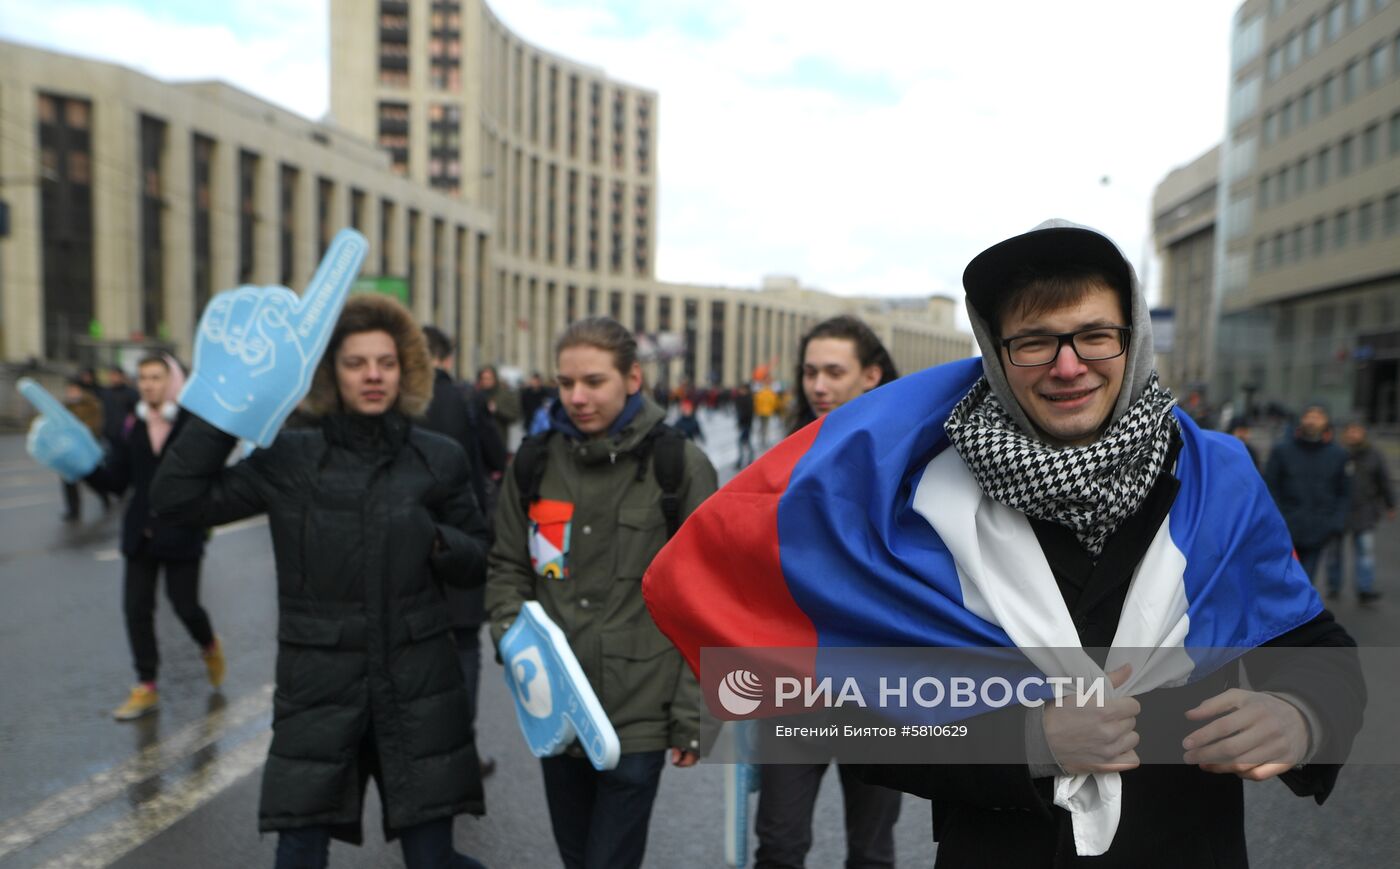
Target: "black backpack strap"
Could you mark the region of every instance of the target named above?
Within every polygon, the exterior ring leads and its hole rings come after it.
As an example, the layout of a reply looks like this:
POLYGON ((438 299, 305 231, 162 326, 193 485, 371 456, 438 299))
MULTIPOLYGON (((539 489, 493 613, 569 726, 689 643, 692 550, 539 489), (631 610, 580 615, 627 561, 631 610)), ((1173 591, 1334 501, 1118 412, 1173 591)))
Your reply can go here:
POLYGON ((686 439, 682 434, 669 426, 662 425, 654 429, 653 470, 661 491, 661 508, 666 521, 668 539, 677 532, 681 524, 681 505, 679 493, 684 480, 684 454, 686 439))
POLYGON ((519 495, 522 511, 528 518, 530 506, 539 498, 539 493, 547 463, 548 442, 552 431, 547 431, 523 440, 517 449, 513 462, 513 472, 519 495))

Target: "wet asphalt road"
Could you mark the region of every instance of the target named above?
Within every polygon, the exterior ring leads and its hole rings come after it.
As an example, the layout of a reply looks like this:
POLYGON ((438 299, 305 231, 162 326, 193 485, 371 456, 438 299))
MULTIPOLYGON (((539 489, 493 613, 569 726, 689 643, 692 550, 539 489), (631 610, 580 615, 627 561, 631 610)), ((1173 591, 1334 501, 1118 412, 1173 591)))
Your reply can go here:
MULTIPOLYGON (((268 734, 276 613, 270 546, 265 523, 257 519, 221 530, 209 547, 202 574, 202 598, 229 653, 229 673, 221 693, 210 693, 197 650, 163 598, 156 620, 162 659, 160 713, 132 723, 113 723, 109 711, 122 700, 133 679, 121 616, 121 560, 116 550, 119 511, 103 514, 89 492, 84 495, 84 521, 69 526, 57 520, 61 500, 57 478, 27 459, 20 434, 0 436, 0 709, 0 869, 79 866, 160 867, 270 867, 276 838, 255 832, 260 767, 268 734)), ((1339 790, 1323 808, 1292 796, 1279 782, 1247 786, 1249 846, 1254 866, 1349 867, 1400 865, 1400 833, 1395 826, 1400 767, 1352 767, 1344 771, 1339 790)), ((498 761, 498 772, 486 781, 488 816, 456 821, 456 846, 493 867, 557 867, 537 765, 519 737, 500 668, 487 658, 482 674, 479 748, 498 761)), ((652 821, 647 867, 722 867, 722 766, 664 772, 652 821)), ((1382 587, 1392 596, 1367 611, 1344 599, 1334 610, 1362 644, 1400 646, 1400 537, 1384 532, 1378 544, 1382 587)), ((840 867, 845 854, 837 776, 827 775, 817 809, 810 867, 840 867)), ((896 832, 899 866, 931 866, 934 853, 927 802, 907 796, 896 832)), ((333 867, 401 867, 397 846, 386 845, 378 825, 378 802, 370 789, 364 847, 332 846, 333 867)), ((709 451, 723 469, 733 465, 733 422, 722 416, 708 419, 709 451)))

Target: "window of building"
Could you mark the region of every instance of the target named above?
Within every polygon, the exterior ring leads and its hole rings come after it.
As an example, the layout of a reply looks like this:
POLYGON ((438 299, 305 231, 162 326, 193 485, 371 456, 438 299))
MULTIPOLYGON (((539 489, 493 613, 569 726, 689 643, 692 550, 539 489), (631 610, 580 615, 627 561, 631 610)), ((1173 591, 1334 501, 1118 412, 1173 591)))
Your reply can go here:
POLYGON ((1400 231, 1400 192, 1394 192, 1387 195, 1383 200, 1382 213, 1383 231, 1386 236, 1393 235, 1400 231))
POLYGON ((192 279, 196 317, 204 308, 212 294, 212 173, 216 144, 211 138, 195 133, 192 137, 192 198, 193 270, 192 279))
POLYGON ((1354 167, 1354 137, 1349 135, 1342 138, 1338 144, 1338 177, 1346 177, 1351 173, 1354 167))
POLYGON ((246 150, 239 153, 239 254, 238 283, 252 283, 255 278, 256 252, 256 241, 255 226, 258 219, 258 192, 257 179, 259 172, 260 156, 246 150))
POLYGON ((602 120, 602 90, 601 85, 595 82, 590 85, 589 161, 594 164, 599 163, 600 157, 601 128, 602 120))
POLYGON ((1354 59, 1345 66, 1342 101, 1347 104, 1360 94, 1362 86, 1362 64, 1360 59, 1354 59))
POLYGON ((1300 63, 1302 58, 1303 36, 1301 31, 1296 31, 1288 36, 1284 44, 1285 50, 1285 69, 1291 69, 1295 67, 1300 63))
POLYGON ((1368 57, 1368 87, 1373 89, 1380 86, 1384 81, 1387 75, 1387 45, 1382 42, 1373 47, 1368 57))
POLYGON ((1294 227, 1290 234, 1289 249, 1290 262, 1300 262, 1303 256, 1304 238, 1304 228, 1301 224, 1294 227))
POLYGON ((1265 21, 1263 16, 1256 15, 1246 21, 1240 23, 1234 31, 1232 45, 1232 69, 1237 70, 1257 57, 1262 49, 1265 21))
POLYGON ((1322 17, 1313 17, 1305 27, 1305 51, 1308 56, 1316 54, 1322 45, 1324 23, 1322 17))
POLYGON ((1304 126, 1311 122, 1315 108, 1315 91, 1312 87, 1308 87, 1301 94, 1298 101, 1298 123, 1299 127, 1304 126))
POLYGON ((1268 81, 1274 81, 1281 75, 1283 64, 1283 51, 1281 46, 1275 46, 1269 50, 1266 63, 1266 73, 1268 81))
POLYGON ((1294 196, 1302 195, 1306 189, 1306 183, 1309 172, 1309 158, 1305 155, 1296 165, 1293 173, 1294 187, 1294 196))
POLYGON ((1332 155, 1332 149, 1329 147, 1324 147, 1319 150, 1316 165, 1316 172, 1317 186, 1320 187, 1328 183, 1330 174, 1332 155))
POLYGON ((1254 273, 1260 273, 1266 270, 1268 266, 1268 252, 1269 248, 1268 239, 1261 239, 1256 240, 1254 254, 1254 273))
POLYGON ((1337 77, 1329 72, 1323 79, 1318 89, 1319 101, 1319 112, 1322 117, 1331 112, 1336 101, 1337 77))
POLYGON ((1257 197, 1259 201, 1259 207, 1262 209, 1270 207, 1271 203, 1271 186, 1272 182, 1269 173, 1261 174, 1259 181, 1257 197))
POLYGON ((1389 123, 1389 152, 1392 156, 1400 154, 1400 111, 1390 116, 1389 123))
POLYGON ((1327 9, 1327 41, 1331 42, 1340 37, 1345 25, 1345 9, 1342 4, 1341 0, 1337 0, 1327 9))
POLYGON ((1373 202, 1367 201, 1360 204, 1357 209, 1357 224, 1356 228, 1358 243, 1365 244, 1371 240, 1374 230, 1374 217, 1375 207, 1373 202))
POLYGON ((143 114, 140 119, 140 175, 142 183, 140 232, 142 285, 141 302, 141 328, 146 336, 163 336, 165 332, 164 313, 164 276, 163 213, 165 206, 163 195, 163 158, 166 147, 167 126, 164 121, 143 114))
POLYGON ((379 228, 379 274, 385 276, 392 275, 391 266, 393 259, 393 226, 395 211, 395 205, 388 199, 382 199, 380 203, 379 228))
POLYGON ((1349 0, 1349 23, 1351 27, 1357 27, 1364 20, 1370 0, 1349 0))
POLYGON ((1279 134, 1280 138, 1285 137, 1291 133, 1293 124, 1293 101, 1287 100, 1281 104, 1279 111, 1279 134))
POLYGON ((1274 203, 1281 203, 1286 201, 1290 192, 1289 181, 1289 168, 1286 166, 1281 168, 1274 174, 1275 186, 1273 196, 1274 203))
POLYGON ((1333 221, 1333 248, 1339 250, 1345 248, 1349 241, 1349 227, 1351 215, 1349 210, 1344 209, 1336 212, 1333 221))
POLYGON ((1312 255, 1316 257, 1320 256, 1324 253, 1325 249, 1326 222, 1324 218, 1317 218, 1312 225, 1312 236, 1311 241, 1312 255))
POLYGON ((1278 135, 1278 116, 1273 112, 1269 112, 1264 115, 1261 136, 1263 144, 1267 146, 1273 143, 1278 135))
POLYGON ((280 266, 279 279, 282 285, 290 286, 296 274, 296 239, 297 223, 296 218, 298 201, 299 169, 288 164, 282 164, 279 173, 279 236, 280 266))
POLYGON ((366 199, 366 193, 362 190, 352 188, 350 199, 350 223, 352 228, 362 232, 364 231, 364 210, 366 199))
POLYGON ((1379 160, 1380 150, 1380 125, 1376 123, 1369 126, 1363 131, 1361 139, 1361 161, 1363 166, 1369 166, 1379 160))
POLYGON ((613 273, 620 273, 623 269, 623 259, 624 217, 625 188, 622 182, 614 181, 611 188, 609 224, 610 232, 610 266, 613 273))
POLYGON ((1271 239, 1271 262, 1274 268, 1282 266, 1284 262, 1284 236, 1282 232, 1277 232, 1271 239))
POLYGON ((378 107, 378 145, 389 153, 393 170, 401 174, 408 174, 409 138, 409 104, 400 102, 379 102, 378 107))
POLYGON ((1231 182, 1237 181, 1252 173, 1256 167, 1258 147, 1258 138, 1253 135, 1245 135, 1235 141, 1227 153, 1226 177, 1231 182))

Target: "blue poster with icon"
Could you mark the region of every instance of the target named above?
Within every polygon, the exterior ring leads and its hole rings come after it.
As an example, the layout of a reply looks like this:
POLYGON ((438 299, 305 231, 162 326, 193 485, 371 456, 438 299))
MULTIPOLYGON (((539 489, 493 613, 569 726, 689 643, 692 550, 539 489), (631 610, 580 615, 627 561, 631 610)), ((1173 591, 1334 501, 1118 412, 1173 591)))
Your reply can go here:
POLYGON ((527 744, 536 757, 560 755, 576 738, 596 770, 614 769, 620 757, 620 742, 614 729, 562 631, 548 616, 537 601, 528 601, 500 642, 499 651, 505 666, 505 678, 516 704, 517 717, 527 744))

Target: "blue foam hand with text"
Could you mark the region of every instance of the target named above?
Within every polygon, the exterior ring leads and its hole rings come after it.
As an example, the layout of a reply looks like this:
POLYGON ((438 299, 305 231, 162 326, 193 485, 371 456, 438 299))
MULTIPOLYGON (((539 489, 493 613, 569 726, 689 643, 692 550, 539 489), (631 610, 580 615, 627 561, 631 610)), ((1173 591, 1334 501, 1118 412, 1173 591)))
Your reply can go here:
POLYGON ((501 641, 499 650, 505 666, 505 679, 516 702, 517 716, 528 746, 536 757, 560 755, 576 737, 593 765, 598 770, 614 769, 620 756, 620 744, 615 731, 563 633, 544 612, 538 602, 528 601, 501 641))
POLYGON ((302 297, 283 286, 244 286, 219 293, 207 304, 196 333, 192 373, 178 400, 182 406, 224 432, 269 447, 283 423, 310 388, 315 371, 369 247, 363 235, 351 229, 343 229, 334 238, 302 297))
POLYGON ((89 429, 57 399, 31 378, 21 378, 18 383, 19 392, 32 404, 39 414, 31 425, 26 444, 27 452, 38 462, 60 474, 65 481, 72 483, 87 477, 103 460, 103 450, 89 429))

